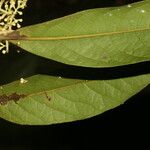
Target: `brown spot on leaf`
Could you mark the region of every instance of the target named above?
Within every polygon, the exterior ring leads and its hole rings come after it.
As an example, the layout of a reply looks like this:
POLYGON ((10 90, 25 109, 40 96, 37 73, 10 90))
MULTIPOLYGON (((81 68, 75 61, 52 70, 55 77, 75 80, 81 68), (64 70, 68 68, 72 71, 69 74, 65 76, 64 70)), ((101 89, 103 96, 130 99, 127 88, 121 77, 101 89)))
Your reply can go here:
POLYGON ((45 91, 44 93, 46 97, 50 102, 51 98, 52 97, 48 96, 48 95, 45 91))
POLYGON ((3 105, 7 104, 8 102, 13 100, 15 102, 19 101, 20 99, 26 97, 26 95, 22 94, 13 93, 9 95, 4 94, 0 96, 0 104, 3 105))

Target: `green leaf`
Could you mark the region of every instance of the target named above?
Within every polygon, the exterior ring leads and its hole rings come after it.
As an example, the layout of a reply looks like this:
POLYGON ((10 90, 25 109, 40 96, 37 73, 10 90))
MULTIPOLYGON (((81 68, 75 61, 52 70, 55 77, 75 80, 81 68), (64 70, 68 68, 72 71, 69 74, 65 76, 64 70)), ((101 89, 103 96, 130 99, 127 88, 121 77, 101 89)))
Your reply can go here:
POLYGON ((42 125, 59 123, 72 121, 79 120, 91 117, 102 113, 119 105, 124 103, 128 98, 132 96, 138 92, 150 83, 150 74, 131 77, 121 79, 107 80, 91 80, 87 81, 83 80, 67 79, 55 77, 41 75, 37 75, 29 78, 27 83, 22 84, 18 81, 11 83, 0 88, 0 117, 15 123, 33 125, 42 125))
POLYGON ((136 63, 150 60, 150 1, 143 1, 130 5, 121 7, 109 8, 104 8, 88 10, 84 11, 65 17, 51 21, 23 28, 9 35, 4 38, 12 39, 11 42, 16 44, 19 42, 18 46, 32 53, 67 64, 75 65, 79 66, 96 67, 108 67, 117 66, 136 63))

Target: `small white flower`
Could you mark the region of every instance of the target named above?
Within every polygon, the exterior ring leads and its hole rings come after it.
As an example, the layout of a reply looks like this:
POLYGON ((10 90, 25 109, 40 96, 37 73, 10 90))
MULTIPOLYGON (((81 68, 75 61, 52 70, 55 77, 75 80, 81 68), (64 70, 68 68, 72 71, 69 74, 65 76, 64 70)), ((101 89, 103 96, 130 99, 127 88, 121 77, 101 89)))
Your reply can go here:
POLYGON ((2 54, 6 54, 8 52, 6 50, 2 50, 2 54))
MULTIPOLYGON (((14 30, 15 28, 19 28, 21 27, 20 23, 24 20, 16 18, 16 16, 24 14, 22 12, 22 11, 26 6, 27 0, 0 0, 0 34, 4 34, 4 32, 8 32, 14 30)), ((9 45, 7 40, 4 44, 4 42, 0 41, 0 52, 1 50, 3 54, 5 54, 5 50, 7 54, 9 50, 8 49, 9 45)))
POLYGON ((133 7, 129 4, 126 6, 129 8, 133 7))
POLYGON ((20 78, 20 83, 23 84, 27 83, 28 81, 23 78, 20 78))

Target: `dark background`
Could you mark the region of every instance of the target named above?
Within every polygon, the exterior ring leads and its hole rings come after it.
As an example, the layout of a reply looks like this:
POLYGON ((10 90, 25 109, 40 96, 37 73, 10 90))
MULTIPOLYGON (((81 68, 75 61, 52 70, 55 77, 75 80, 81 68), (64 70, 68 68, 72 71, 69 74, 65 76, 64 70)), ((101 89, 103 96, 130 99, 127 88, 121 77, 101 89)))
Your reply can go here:
MULTIPOLYGON (((149 145, 150 141, 148 137, 149 135, 149 107, 148 103, 150 95, 150 87, 148 87, 134 96, 123 105, 100 115, 86 120, 69 123, 46 126, 22 126, 11 123, 0 118, 0 150, 29 150, 42 149, 62 150, 93 149, 95 150, 112 148, 119 149, 134 149, 137 147, 146 150, 150 149, 149 145)), ((6 55, 0 54, 0 84, 4 84, 20 78, 33 75, 39 73, 69 77, 78 78, 96 79, 98 78, 103 79, 123 77, 136 75, 146 73, 150 73, 150 62, 141 63, 134 65, 119 67, 104 69, 94 69, 78 67, 69 66, 42 58, 24 51, 12 45, 10 53, 6 55), (17 49, 22 52, 17 53, 17 49)), ((92 8, 116 6, 134 2, 136 0, 29 0, 28 6, 24 12, 24 21, 23 26, 30 25, 54 19, 60 17, 82 10, 92 8)))

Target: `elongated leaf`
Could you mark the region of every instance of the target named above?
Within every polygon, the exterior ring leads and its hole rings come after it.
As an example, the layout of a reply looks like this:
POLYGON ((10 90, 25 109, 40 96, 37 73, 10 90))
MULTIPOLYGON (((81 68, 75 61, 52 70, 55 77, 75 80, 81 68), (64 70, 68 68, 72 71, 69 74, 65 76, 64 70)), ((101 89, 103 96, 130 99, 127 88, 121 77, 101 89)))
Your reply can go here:
POLYGON ((73 65, 93 67, 108 67, 117 66, 135 63, 150 60, 150 1, 145 1, 130 5, 117 8, 96 9, 84 11, 62 18, 40 24, 27 27, 21 29, 14 33, 9 35, 8 39, 13 39, 13 43, 17 44, 19 40, 20 44, 18 46, 32 53, 51 59, 64 63, 73 65))
POLYGON ((124 103, 127 99, 138 92, 150 83, 150 75, 143 75, 135 77, 131 77, 122 79, 106 80, 92 81, 94 80, 89 81, 70 79, 66 79, 55 77, 40 75, 35 76, 28 78, 28 83, 22 84, 18 81, 1 87, 0 92, 0 117, 13 122, 21 124, 40 125, 59 123, 72 121, 79 120, 91 117, 99 114, 105 111, 113 108, 119 105, 124 103))

